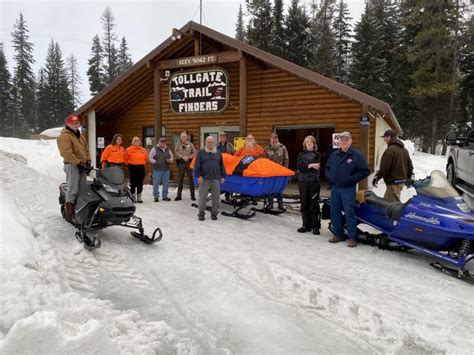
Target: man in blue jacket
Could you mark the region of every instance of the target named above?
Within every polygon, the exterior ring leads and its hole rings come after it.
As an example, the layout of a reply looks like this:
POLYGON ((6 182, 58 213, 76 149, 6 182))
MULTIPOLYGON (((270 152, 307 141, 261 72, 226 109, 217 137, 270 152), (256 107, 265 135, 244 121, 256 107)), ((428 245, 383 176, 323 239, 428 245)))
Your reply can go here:
POLYGON ((328 241, 331 243, 337 243, 349 238, 348 247, 356 247, 358 235, 357 230, 357 223, 355 215, 355 206, 356 186, 358 182, 370 175, 370 172, 366 158, 357 150, 351 147, 352 141, 352 135, 348 132, 343 132, 339 135, 340 139, 340 149, 332 153, 325 169, 325 175, 331 186, 331 214, 330 218, 333 229, 335 235, 328 241), (348 232, 348 236, 344 234, 342 213, 344 210, 348 232))
POLYGON ((224 184, 224 178, 226 173, 221 153, 217 149, 215 145, 214 139, 212 136, 208 136, 205 140, 205 148, 199 151, 196 157, 194 168, 194 174, 197 178, 199 183, 199 189, 198 218, 200 221, 204 221, 208 193, 211 192, 212 198, 212 205, 211 216, 212 220, 216 220, 218 212, 220 195, 220 184, 224 184))

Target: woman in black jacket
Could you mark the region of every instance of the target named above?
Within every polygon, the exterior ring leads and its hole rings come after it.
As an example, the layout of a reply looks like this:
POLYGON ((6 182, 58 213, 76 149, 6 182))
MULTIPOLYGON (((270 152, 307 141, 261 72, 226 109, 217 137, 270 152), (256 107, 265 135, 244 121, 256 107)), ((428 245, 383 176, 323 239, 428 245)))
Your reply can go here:
POLYGON ((319 181, 320 171, 321 155, 317 150, 316 139, 310 135, 303 140, 303 152, 299 153, 297 160, 297 170, 299 186, 299 191, 301 203, 300 211, 302 216, 303 226, 297 229, 298 232, 303 233, 312 230, 313 234, 319 235, 321 226, 320 217, 320 208, 319 203, 320 185, 319 181))

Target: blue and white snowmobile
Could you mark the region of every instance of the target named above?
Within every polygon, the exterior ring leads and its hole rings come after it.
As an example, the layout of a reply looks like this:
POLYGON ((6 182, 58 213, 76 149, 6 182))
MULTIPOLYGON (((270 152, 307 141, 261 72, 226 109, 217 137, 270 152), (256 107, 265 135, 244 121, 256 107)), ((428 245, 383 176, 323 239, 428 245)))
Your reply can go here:
MULTIPOLYGON (((406 250, 413 249, 437 260, 432 266, 451 275, 473 281, 474 274, 466 268, 466 264, 474 258, 474 213, 459 194, 451 185, 441 171, 435 170, 427 178, 415 181, 400 181, 400 183, 410 183, 416 189, 417 195, 409 199, 406 203, 392 202, 379 197, 372 191, 359 191, 356 206, 356 215, 359 225, 368 225, 381 232, 377 234, 362 231, 359 227, 360 242, 391 250, 406 250)), ((323 205, 323 218, 329 218, 330 200, 324 200, 323 205)))

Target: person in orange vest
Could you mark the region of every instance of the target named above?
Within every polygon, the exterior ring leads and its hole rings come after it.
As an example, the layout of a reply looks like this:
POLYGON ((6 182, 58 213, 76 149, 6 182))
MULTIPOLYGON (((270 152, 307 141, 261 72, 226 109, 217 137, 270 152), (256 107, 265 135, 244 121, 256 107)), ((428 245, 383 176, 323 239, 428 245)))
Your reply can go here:
POLYGON ((131 190, 134 200, 138 203, 143 203, 141 196, 142 195, 144 178, 145 178, 145 166, 148 161, 148 153, 146 149, 141 146, 141 139, 135 136, 132 140, 132 145, 128 147, 125 151, 124 156, 124 162, 128 167, 130 179, 131 190))
POLYGON ((105 148, 102 154, 100 159, 102 168, 112 166, 116 166, 123 167, 124 161, 124 156, 125 152, 122 145, 123 141, 123 136, 120 134, 115 134, 112 139, 112 143, 105 148))
POLYGON ((245 145, 238 149, 235 155, 239 157, 242 156, 256 156, 263 157, 265 152, 264 151, 264 150, 261 146, 257 144, 255 139, 253 135, 249 134, 245 139, 245 145))

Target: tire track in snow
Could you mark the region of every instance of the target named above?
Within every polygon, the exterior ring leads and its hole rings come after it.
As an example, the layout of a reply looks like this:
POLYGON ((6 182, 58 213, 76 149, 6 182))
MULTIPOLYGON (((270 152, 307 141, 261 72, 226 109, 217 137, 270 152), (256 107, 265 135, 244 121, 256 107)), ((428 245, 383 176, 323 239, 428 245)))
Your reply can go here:
MULTIPOLYGON (((427 341, 412 333, 412 329, 400 323, 396 316, 380 312, 365 304, 340 295, 328 285, 324 285, 327 280, 321 278, 316 282, 302 275, 299 271, 276 262, 270 262, 263 260, 262 256, 255 254, 251 248, 248 250, 249 258, 255 265, 255 272, 261 278, 259 282, 218 256, 209 254, 206 249, 195 243, 186 243, 190 249, 197 249, 210 260, 218 263, 231 272, 252 291, 256 294, 270 301, 292 307, 300 312, 309 312, 321 319, 339 328, 343 328, 351 337, 356 339, 360 337, 364 344, 374 352, 384 352, 388 349, 395 351, 405 351, 410 347, 422 349, 428 348, 435 352, 443 353, 446 351, 429 346, 427 341), (278 287, 274 288, 272 284, 276 280, 278 287), (348 324, 348 320, 357 325, 348 324)), ((243 239, 227 234, 225 238, 243 239)), ((370 273, 370 268, 367 264, 367 272, 370 273)), ((186 234, 192 234, 192 230, 186 234)))

